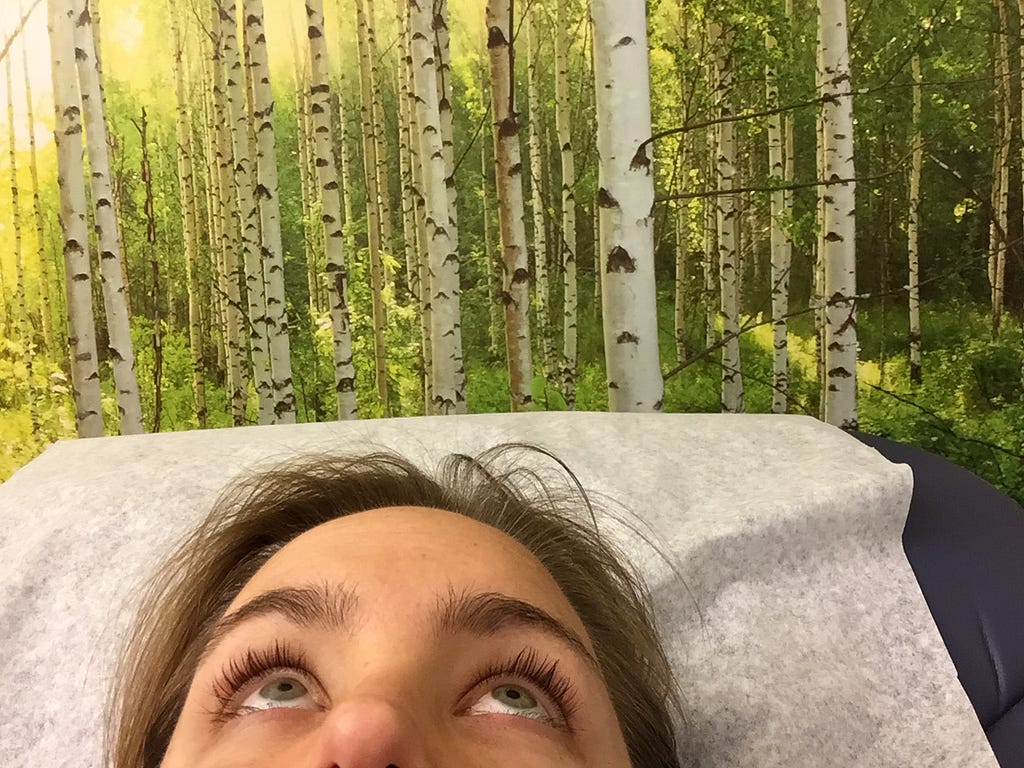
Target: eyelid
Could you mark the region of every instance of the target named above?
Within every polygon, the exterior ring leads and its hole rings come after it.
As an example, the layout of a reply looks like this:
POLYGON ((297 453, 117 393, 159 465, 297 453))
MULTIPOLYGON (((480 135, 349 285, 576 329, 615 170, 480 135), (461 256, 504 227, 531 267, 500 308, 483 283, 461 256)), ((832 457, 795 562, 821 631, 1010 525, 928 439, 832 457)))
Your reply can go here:
POLYGON ((574 729, 572 724, 579 709, 577 699, 578 687, 574 679, 564 672, 563 658, 557 655, 549 655, 527 646, 515 656, 488 663, 473 676, 477 681, 469 688, 464 696, 485 683, 492 683, 498 680, 515 680, 540 698, 549 710, 549 725, 571 733, 574 729))
POLYGON ((305 653, 275 639, 273 646, 251 647, 232 655, 216 675, 210 686, 210 691, 219 704, 211 713, 219 721, 230 719, 248 696, 276 675, 289 674, 295 675, 309 690, 310 695, 321 702, 327 701, 326 693, 313 666, 305 653))

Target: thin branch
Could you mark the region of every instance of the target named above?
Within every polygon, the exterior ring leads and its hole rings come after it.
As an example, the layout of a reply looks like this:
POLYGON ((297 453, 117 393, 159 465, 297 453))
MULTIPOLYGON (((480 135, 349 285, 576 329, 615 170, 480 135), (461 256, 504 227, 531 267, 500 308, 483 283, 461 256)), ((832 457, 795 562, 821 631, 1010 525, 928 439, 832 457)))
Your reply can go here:
POLYGON ((18 36, 23 32, 29 19, 36 8, 41 4, 42 0, 35 0, 28 10, 24 13, 20 21, 8 38, 4 46, 0 51, 0 63, 5 59, 18 36))
MULTIPOLYGON (((821 180, 783 185, 775 185, 764 187, 739 187, 728 190, 717 190, 667 195, 657 197, 655 203, 660 203, 675 200, 685 200, 699 198, 717 197, 752 192, 770 192, 782 190, 791 190, 820 187, 827 187, 842 184, 881 180, 902 172, 898 169, 876 175, 837 179, 825 181, 821 180)), ((905 159, 900 161, 899 165, 905 164, 905 159)))
MULTIPOLYGON (((662 374, 664 381, 706 358, 715 351, 721 348, 734 339, 758 327, 775 323, 777 319, 773 318, 757 322, 752 316, 737 332, 724 334, 722 338, 712 345, 688 358, 666 372, 662 374)), ((807 308, 788 313, 779 319, 785 319, 806 314, 818 310, 817 306, 811 306, 807 308)))
POLYGON ((906 397, 874 384, 868 384, 872 388, 921 411, 933 419, 942 431, 957 439, 986 447, 991 450, 1000 452, 1019 461, 1024 462, 1024 455, 1013 451, 997 444, 977 438, 963 435, 957 432, 937 413, 906 397))

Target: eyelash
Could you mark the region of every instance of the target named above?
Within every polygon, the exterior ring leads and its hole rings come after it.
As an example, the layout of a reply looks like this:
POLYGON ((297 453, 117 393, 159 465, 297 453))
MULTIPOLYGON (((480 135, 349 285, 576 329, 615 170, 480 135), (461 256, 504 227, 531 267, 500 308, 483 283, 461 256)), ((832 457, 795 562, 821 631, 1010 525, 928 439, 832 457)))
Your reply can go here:
MULTIPOLYGON (((276 640, 273 646, 264 649, 248 648, 241 657, 232 658, 224 667, 213 683, 212 691, 219 703, 217 710, 209 713, 221 724, 239 714, 237 707, 233 706, 233 700, 243 687, 257 678, 276 671, 301 670, 311 674, 307 655, 285 643, 276 640)), ((492 662, 481 668, 473 677, 474 682, 471 688, 493 678, 516 677, 530 682, 552 700, 559 712, 552 725, 569 730, 569 724, 578 710, 575 685, 558 671, 558 660, 543 657, 534 649, 527 648, 502 662, 492 662)))

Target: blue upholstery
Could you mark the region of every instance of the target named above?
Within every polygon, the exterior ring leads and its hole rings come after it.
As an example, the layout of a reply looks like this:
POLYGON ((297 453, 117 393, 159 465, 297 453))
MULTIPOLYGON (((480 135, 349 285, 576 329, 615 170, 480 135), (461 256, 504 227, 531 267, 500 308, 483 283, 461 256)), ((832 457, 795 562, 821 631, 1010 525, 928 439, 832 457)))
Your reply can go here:
POLYGON ((964 468, 920 449, 880 437, 855 432, 851 434, 892 461, 910 465, 914 474, 914 492, 903 536, 904 549, 954 666, 1002 768, 1024 768, 1024 510, 1014 500, 964 468))

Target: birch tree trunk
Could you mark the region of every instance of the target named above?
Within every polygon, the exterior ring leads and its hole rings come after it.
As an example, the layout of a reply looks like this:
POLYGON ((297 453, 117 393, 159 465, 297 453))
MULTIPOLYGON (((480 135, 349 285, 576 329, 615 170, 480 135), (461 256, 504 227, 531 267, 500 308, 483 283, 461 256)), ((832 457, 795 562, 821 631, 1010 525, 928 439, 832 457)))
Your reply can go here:
POLYGON ((152 342, 154 357, 153 373, 154 407, 152 433, 161 432, 162 398, 163 322, 160 311, 160 274, 157 247, 157 231, 152 169, 149 157, 148 125, 147 112, 143 106, 140 121, 134 123, 140 135, 141 156, 140 161, 140 176, 144 189, 144 212, 146 219, 146 243, 145 254, 150 264, 152 277, 149 294, 152 325, 152 342))
POLYGON ((74 29, 74 11, 70 0, 48 0, 48 23, 52 60, 52 74, 55 109, 55 132, 61 212, 60 216, 64 242, 65 283, 67 300, 69 354, 76 413, 78 437, 103 437, 100 383, 95 335, 88 247, 88 232, 83 158, 81 114, 76 86, 74 29))
POLYGON ((194 175, 192 155, 190 122, 186 97, 184 52, 177 7, 172 6, 169 11, 175 50, 175 86, 177 106, 177 157, 182 206, 183 230, 188 298, 189 332, 192 372, 191 381, 196 415, 199 427, 205 429, 207 425, 206 385, 202 351, 202 340, 197 255, 198 251, 197 236, 198 230, 197 221, 198 201, 195 196, 194 175))
POLYGON ((544 165, 542 161, 542 115, 539 76, 537 70, 537 61, 539 57, 536 22, 540 12, 535 5, 524 21, 526 27, 529 113, 529 149, 531 176, 531 208, 533 223, 533 247, 536 283, 535 288, 537 328, 540 338, 544 380, 549 383, 554 377, 555 351, 550 315, 550 289, 548 275, 548 244, 543 191, 544 165))
POLYGON ((418 161, 418 154, 414 154, 412 136, 410 132, 411 105, 409 81, 409 62, 408 23, 401 0, 395 4, 398 35, 399 59, 398 87, 397 92, 399 108, 399 149, 404 253, 408 291, 415 302, 419 300, 419 278, 416 266, 418 258, 416 248, 416 220, 415 187, 413 179, 413 162, 418 161))
POLYGON ((416 242, 416 273, 418 287, 417 302, 420 314, 422 365, 420 373, 424 397, 424 415, 434 414, 433 395, 433 359, 431 343, 433 321, 430 306, 431 290, 429 268, 429 243, 426 218, 426 193, 424 171, 426 160, 423 155, 422 133, 418 117, 420 110, 416 84, 413 54, 412 21, 408 0, 395 0, 402 18, 406 40, 406 87, 408 95, 409 141, 416 242))
MULTIPOLYGON (((788 412, 789 383, 788 360, 788 325, 787 321, 791 255, 783 219, 787 214, 785 193, 781 188, 771 192, 771 225, 770 229, 771 257, 771 290, 774 337, 773 378, 773 413, 782 414, 788 412)), ((783 127, 781 115, 775 114, 768 117, 768 137, 769 175, 773 185, 783 186, 785 182, 785 160, 783 127)), ((777 46, 775 38, 766 32, 766 45, 769 61, 765 69, 766 91, 766 110, 778 109, 780 100, 776 71, 771 57, 777 46)))
POLYGON ((512 8, 510 0, 487 0, 488 49, 490 56, 495 155, 497 166, 496 182, 503 250, 503 279, 502 294, 505 307, 506 343, 512 412, 527 410, 532 401, 531 388, 533 373, 529 309, 530 302, 528 257, 525 230, 518 118, 515 111, 514 74, 512 67, 512 8))
MULTIPOLYGON (((790 222, 793 218, 793 191, 791 187, 795 182, 796 178, 795 131, 795 122, 792 111, 785 113, 783 124, 784 131, 783 136, 785 145, 784 150, 784 184, 788 188, 783 191, 783 209, 785 219, 790 222)), ((788 266, 787 279, 791 275, 793 258, 793 239, 791 229, 787 226, 785 236, 785 246, 783 262, 788 266)), ((788 27, 792 30, 794 14, 794 0, 786 0, 785 9, 788 27)), ((789 290, 785 294, 788 309, 788 302, 789 290)), ((787 371, 787 389, 789 384, 787 371)))
POLYGON ((910 338, 910 380, 912 384, 920 384, 922 380, 922 361, 920 309, 919 256, 919 240, 921 189, 921 177, 923 162, 923 141, 921 123, 922 102, 921 69, 920 55, 915 53, 912 59, 913 88, 912 147, 913 157, 910 184, 908 225, 907 223, 908 246, 910 338))
POLYGON ((826 302, 825 360, 828 381, 824 420, 833 425, 846 429, 857 429, 857 347, 856 318, 855 207, 854 126, 847 25, 846 0, 820 0, 819 16, 822 71, 821 76, 826 192, 824 218, 824 283, 826 302))
POLYGON ((555 61, 556 123, 560 151, 562 184, 561 191, 562 219, 562 237, 559 247, 563 272, 563 313, 562 392, 568 410, 575 410, 576 396, 576 372, 578 361, 578 298, 577 255, 578 251, 575 190, 576 184, 575 157, 571 133, 571 117, 569 93, 569 53, 571 33, 567 10, 567 0, 556 0, 556 27, 554 31, 555 61))
MULTIPOLYGON (((716 344, 718 308, 718 293, 714 267, 717 262, 718 251, 717 196, 705 197, 702 203, 703 211, 703 241, 704 245, 703 262, 703 292, 705 308, 705 347, 709 348, 716 344)), ((706 187, 710 188, 713 182, 717 190, 718 179, 717 162, 717 129, 709 126, 705 136, 706 162, 704 172, 706 187)), ((712 64, 708 69, 708 81, 714 87, 716 69, 712 64)))
POLYGON ((232 147, 228 134, 230 118, 227 104, 223 55, 223 33, 220 13, 215 0, 210 9, 212 37, 212 109, 219 205, 219 230, 221 242, 222 301, 225 307, 227 344, 228 394, 233 424, 238 427, 245 423, 247 406, 247 385, 244 380, 244 363, 246 352, 242 331, 245 321, 239 284, 238 244, 241 239, 237 214, 238 198, 230 190, 234 179, 232 147))
POLYGON ((216 156, 216 130, 214 118, 212 79, 205 53, 201 55, 201 96, 203 125, 201 131, 207 180, 206 187, 208 242, 212 276, 212 326, 216 326, 216 369, 225 381, 230 399, 230 372, 228 348, 228 314, 226 301, 227 289, 224 268, 221 227, 223 210, 221 205, 219 175, 216 156))
POLYGON ((646 10, 644 0, 594 0, 590 6, 594 33, 594 57, 598 128, 601 273, 603 280, 603 323, 609 394, 609 410, 617 412, 660 412, 663 406, 664 386, 660 368, 654 266, 653 214, 654 195, 653 162, 640 146, 652 135, 646 10))
POLYGON ((454 242, 459 244, 458 190, 455 178, 454 137, 454 118, 452 106, 452 79, 450 61, 450 39, 448 19, 448 0, 434 0, 434 15, 433 20, 435 55, 439 102, 438 102, 441 124, 441 134, 446 173, 445 184, 448 196, 448 207, 451 235, 454 242))
MULTIPOLYGON (((382 179, 378 154, 383 148, 378 138, 378 126, 374 118, 376 110, 377 95, 375 91, 373 53, 370 40, 369 17, 366 0, 356 0, 360 63, 361 111, 364 154, 364 176, 367 192, 367 226, 369 246, 374 338, 374 355, 377 392, 384 414, 390 413, 387 370, 387 354, 384 335, 387 322, 383 295, 384 283, 384 269, 381 256, 382 242, 382 225, 385 218, 384 203, 386 188, 382 189, 379 183, 382 179)), ((382 177, 386 183, 386 173, 382 177)))
POLYGON ((46 252, 46 241, 43 212, 40 198, 33 98, 28 64, 27 45, 22 43, 22 59, 26 100, 26 111, 30 149, 30 169, 32 188, 33 209, 37 240, 37 255, 39 274, 39 292, 41 308, 41 320, 44 344, 47 351, 54 348, 53 316, 50 292, 50 261, 46 252))
POLYGON ((323 221, 327 262, 326 268, 334 334, 334 360, 339 419, 348 420, 358 418, 348 296, 348 276, 345 260, 341 205, 335 160, 331 137, 333 133, 328 74, 329 70, 324 32, 323 0, 306 0, 305 5, 307 19, 312 81, 312 111, 316 144, 316 162, 323 203, 323 221))
POLYGON ((95 226, 99 242, 101 277, 109 340, 108 354, 113 367, 122 435, 143 433, 141 403, 135 373, 135 361, 131 338, 129 319, 124 297, 124 288, 110 175, 108 140, 93 32, 86 0, 74 0, 73 5, 76 20, 75 33, 75 52, 81 91, 84 123, 89 155, 95 215, 95 226))
POLYGON ((254 382, 259 404, 259 424, 269 424, 275 421, 274 408, 275 401, 271 370, 265 281, 261 257, 260 234, 248 130, 249 121, 246 112, 246 83, 239 43, 235 0, 213 0, 215 13, 219 12, 223 45, 224 69, 226 77, 227 115, 230 134, 234 173, 232 178, 240 222, 247 307, 249 345, 254 382))
MULTIPOLYGON (((388 180, 388 145, 385 133, 385 124, 384 109, 381 94, 381 79, 378 67, 379 50, 377 45, 375 11, 372 0, 358 0, 365 3, 366 29, 366 39, 369 56, 369 71, 371 86, 371 105, 377 194, 380 208, 381 251, 392 258, 394 254, 394 242, 392 208, 388 180)), ((382 277, 385 286, 391 285, 394 276, 391 269, 385 262, 382 277)))
POLYGON ((411 222, 411 231, 407 236, 408 282, 420 315, 420 373, 424 399, 424 416, 432 413, 432 358, 430 346, 431 320, 429 306, 429 276, 427 272, 427 242, 425 216, 425 201, 422 189, 422 167, 420 133, 418 123, 413 69, 411 27, 407 0, 395 0, 396 14, 400 35, 402 66, 402 80, 400 85, 405 113, 402 123, 408 154, 408 186, 403 197, 407 205, 411 222))
POLYGON ((994 163, 992 199, 994 214, 990 230, 990 247, 989 272, 992 291, 992 333, 994 340, 1001 333, 1005 291, 1005 263, 1008 244, 1009 196, 1009 176, 1012 132, 1011 97, 1009 83, 1010 74, 1009 57, 1009 24, 1006 0, 996 0, 999 29, 995 37, 996 60, 995 65, 996 86, 995 91, 995 127, 996 147, 994 163))
POLYGON ((501 304, 501 289, 499 277, 502 270, 501 260, 494 248, 492 221, 492 198, 490 177, 492 166, 488 153, 488 142, 481 140, 481 188, 485 268, 487 275, 487 291, 489 310, 489 332, 490 338, 489 351, 495 358, 503 353, 503 320, 501 304))
POLYGON ((9 153, 12 209, 16 279, 16 292, 18 304, 16 308, 18 329, 22 347, 22 355, 27 375, 27 394, 34 441, 40 429, 33 366, 34 347, 31 327, 28 321, 28 308, 26 300, 26 282, 23 261, 23 251, 19 189, 17 175, 17 154, 11 56, 4 58, 8 101, 7 108, 9 135, 9 153))
POLYGON ((431 385, 432 412, 441 415, 451 415, 465 412, 464 374, 461 331, 458 243, 452 237, 448 195, 445 185, 447 175, 444 157, 433 41, 431 8, 427 0, 409 0, 412 53, 421 147, 421 157, 429 256, 429 292, 432 366, 431 385))
POLYGON ((266 287, 266 318, 270 353, 273 419, 275 423, 296 423, 296 409, 290 355, 289 319, 286 305, 284 264, 280 216, 280 190, 276 152, 275 119, 275 104, 270 85, 270 73, 265 32, 263 0, 244 0, 243 5, 251 63, 251 81, 254 108, 251 121, 256 125, 257 153, 257 172, 256 191, 261 229, 261 267, 266 287))
MULTIPOLYGON (((725 412, 740 413, 745 411, 739 340, 738 274, 738 234, 739 226, 736 197, 733 192, 737 158, 734 122, 723 122, 716 126, 716 166, 718 194, 717 199, 717 224, 721 301, 720 310, 723 323, 723 333, 730 337, 723 347, 722 360, 722 407, 725 412)), ((717 111, 720 119, 727 120, 734 115, 733 98, 734 77, 733 58, 734 29, 713 22, 709 32, 716 53, 715 84, 717 111)))

